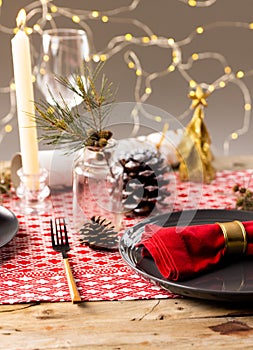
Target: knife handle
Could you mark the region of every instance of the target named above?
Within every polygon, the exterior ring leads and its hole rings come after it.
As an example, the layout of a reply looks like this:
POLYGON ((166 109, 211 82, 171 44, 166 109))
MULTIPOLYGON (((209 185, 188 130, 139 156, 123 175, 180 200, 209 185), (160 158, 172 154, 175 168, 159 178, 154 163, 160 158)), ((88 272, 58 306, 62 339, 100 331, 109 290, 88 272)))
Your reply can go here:
POLYGON ((81 298, 75 282, 70 266, 68 258, 63 258, 64 262, 65 270, 67 278, 69 289, 71 297, 73 303, 80 302, 81 300, 81 298))

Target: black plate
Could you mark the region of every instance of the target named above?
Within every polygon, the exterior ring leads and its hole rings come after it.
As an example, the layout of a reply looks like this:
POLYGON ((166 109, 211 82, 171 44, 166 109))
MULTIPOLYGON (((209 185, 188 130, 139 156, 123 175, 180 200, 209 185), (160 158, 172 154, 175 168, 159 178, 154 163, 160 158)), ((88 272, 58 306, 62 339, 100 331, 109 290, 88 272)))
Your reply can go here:
POLYGON ((189 297, 209 300, 232 301, 244 302, 253 301, 253 258, 248 257, 236 261, 230 262, 214 271, 205 274, 193 279, 181 282, 174 282, 163 278, 159 272, 154 262, 151 258, 141 258, 141 248, 136 248, 136 244, 140 242, 145 224, 155 224, 162 226, 191 225, 213 223, 217 221, 222 222, 237 220, 244 221, 249 221, 253 220, 253 212, 233 210, 216 210, 193 210, 169 213, 146 219, 126 231, 122 236, 120 241, 119 248, 122 257, 134 270, 145 278, 159 285, 169 291, 173 293, 189 297))
POLYGON ((6 208, 2 206, 0 206, 0 247, 1 247, 7 244, 7 243, 11 241, 16 234, 18 230, 19 224, 18 226, 18 221, 15 215, 11 211, 6 208))

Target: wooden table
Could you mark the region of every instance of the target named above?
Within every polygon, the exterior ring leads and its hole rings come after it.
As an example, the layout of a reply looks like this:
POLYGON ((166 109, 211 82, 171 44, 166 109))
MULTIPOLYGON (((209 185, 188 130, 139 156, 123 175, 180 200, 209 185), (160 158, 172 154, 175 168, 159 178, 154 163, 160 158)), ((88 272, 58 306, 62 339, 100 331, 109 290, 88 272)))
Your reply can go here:
POLYGON ((174 349, 253 349, 253 306, 231 305, 221 305, 215 302, 209 303, 204 301, 187 299, 171 299, 167 300, 130 301, 118 302, 87 302, 79 305, 67 303, 20 304, 13 306, 0 306, 1 323, 0 328, 0 349, 48 349, 100 349, 110 349, 115 350, 134 349, 174 349))
MULTIPOLYGON (((172 299, 133 301, 97 302, 84 302, 80 304, 74 304, 66 302, 58 303, 43 303, 8 305, 0 305, 0 349, 32 350, 69 349, 97 349, 101 350, 146 349, 152 350, 161 349, 216 349, 253 349, 253 305, 229 304, 182 298, 172 299)), ((253 157, 241 157, 220 159, 215 160, 217 168, 253 168, 253 157)))

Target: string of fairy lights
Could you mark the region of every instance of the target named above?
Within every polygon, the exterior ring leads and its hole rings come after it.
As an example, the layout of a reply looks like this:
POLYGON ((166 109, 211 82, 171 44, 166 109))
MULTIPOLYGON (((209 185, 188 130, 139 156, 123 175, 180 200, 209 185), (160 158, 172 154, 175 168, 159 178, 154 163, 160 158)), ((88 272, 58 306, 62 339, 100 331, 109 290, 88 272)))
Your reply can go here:
MULTIPOLYGON (((228 135, 224 141, 224 153, 229 154, 230 143, 248 132, 250 121, 252 104, 250 91, 245 82, 245 77, 253 76, 253 69, 246 71, 242 69, 234 71, 222 54, 215 52, 194 53, 184 62, 182 58, 184 47, 193 41, 196 36, 202 35, 216 28, 232 27, 253 30, 253 22, 218 22, 196 27, 184 40, 176 41, 173 37, 157 36, 149 26, 135 18, 121 17, 123 13, 133 12, 142 0, 132 0, 129 5, 103 11, 78 9, 56 6, 53 0, 37 0, 24 7, 27 14, 26 32, 30 35, 37 34, 42 35, 44 28, 49 26, 53 28, 57 27, 57 18, 62 17, 69 19, 76 25, 85 30, 90 43, 90 55, 89 59, 95 62, 106 61, 116 54, 124 51, 124 59, 129 69, 135 72, 134 96, 137 103, 137 109, 132 111, 132 117, 136 116, 143 103, 148 101, 153 92, 153 84, 155 80, 171 74, 177 70, 186 81, 190 89, 195 89, 198 85, 210 94, 231 84, 235 84, 240 90, 243 96, 242 117, 242 126, 228 135), (103 51, 96 51, 94 44, 93 33, 89 25, 89 21, 98 21, 102 23, 127 23, 133 28, 141 29, 143 36, 136 36, 130 32, 123 35, 116 35, 110 39, 103 51), (140 46, 159 47, 169 51, 169 63, 162 71, 149 72, 144 69, 142 61, 131 47, 140 46), (189 71, 196 62, 207 59, 214 59, 221 65, 223 73, 214 81, 210 83, 196 81, 189 71), (32 26, 28 25, 33 22, 36 17, 36 22, 32 26)), ((16 114, 15 86, 12 77, 8 86, 0 88, 0 93, 9 95, 10 101, 10 111, 0 119, 0 143, 6 134, 13 130, 12 123, 16 114)), ((177 0, 191 7, 207 7, 212 5, 218 0, 177 0)), ((17 29, 5 26, 0 23, 0 32, 13 36, 17 29)), ((191 113, 190 106, 177 118, 181 121, 191 113)), ((0 0, 0 16, 3 11, 4 0, 0 0)), ((163 120, 158 116, 150 116, 158 122, 163 120)), ((34 76, 34 83, 37 77, 34 76)))

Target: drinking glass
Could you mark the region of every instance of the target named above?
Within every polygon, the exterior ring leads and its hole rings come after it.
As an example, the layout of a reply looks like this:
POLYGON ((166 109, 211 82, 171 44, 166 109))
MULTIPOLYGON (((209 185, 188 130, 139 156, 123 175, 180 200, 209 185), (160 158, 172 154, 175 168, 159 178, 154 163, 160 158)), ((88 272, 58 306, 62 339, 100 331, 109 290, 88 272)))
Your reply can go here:
POLYGON ((85 31, 80 29, 53 29, 45 30, 42 35, 42 45, 36 77, 38 86, 48 102, 54 105, 54 99, 62 106, 64 106, 63 99, 70 109, 74 106, 80 104, 82 100, 82 98, 60 83, 57 78, 62 77, 67 79, 72 83, 74 83, 76 74, 83 76, 84 61, 88 61, 89 53, 89 44, 85 31))

